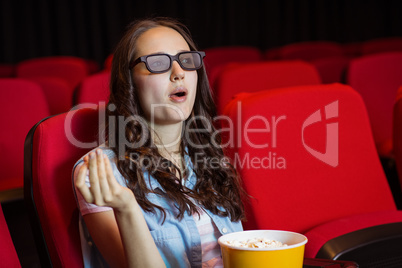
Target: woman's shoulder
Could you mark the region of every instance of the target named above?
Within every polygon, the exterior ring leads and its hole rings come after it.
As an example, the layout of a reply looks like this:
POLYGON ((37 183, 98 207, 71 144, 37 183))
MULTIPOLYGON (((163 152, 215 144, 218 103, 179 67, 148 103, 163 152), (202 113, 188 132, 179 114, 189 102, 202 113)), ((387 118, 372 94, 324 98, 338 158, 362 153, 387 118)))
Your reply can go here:
POLYGON ((105 144, 103 144, 101 145, 94 149, 94 150, 99 149, 101 149, 111 160, 116 158, 116 155, 114 151, 109 147, 105 144))
MULTIPOLYGON (((74 168, 79 164, 84 161, 85 156, 86 156, 92 152, 97 151, 95 150, 100 149, 106 154, 110 160, 115 160, 116 156, 115 152, 109 147, 105 143, 100 145, 99 146, 94 148, 86 153, 75 163, 74 168)), ((116 161, 111 161, 111 163, 115 162, 116 161)))

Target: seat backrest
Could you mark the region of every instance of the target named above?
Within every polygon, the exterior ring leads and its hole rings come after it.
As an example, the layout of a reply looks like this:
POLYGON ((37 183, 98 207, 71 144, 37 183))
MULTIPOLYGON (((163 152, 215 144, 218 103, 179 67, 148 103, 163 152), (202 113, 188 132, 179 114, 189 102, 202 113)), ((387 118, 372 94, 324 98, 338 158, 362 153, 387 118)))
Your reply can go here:
POLYGON ((1 262, 2 267, 7 267, 14 268, 21 267, 18 256, 15 249, 7 224, 7 223, 4 216, 1 205, 0 206, 0 256, 1 262))
POLYGON ((40 86, 34 82, 23 79, 11 78, 2 78, 0 81, 0 89, 1 93, 0 104, 0 121, 2 124, 2 128, 0 132, 0 151, 3 156, 0 162, 0 191, 14 189, 23 187, 23 160, 24 140, 31 127, 44 118, 50 115, 47 102, 44 94, 40 86))
POLYGON ((402 85, 398 90, 393 112, 393 152, 395 159, 396 166, 400 184, 402 191, 402 85))
POLYGON ((24 189, 27 206, 40 259, 43 267, 83 267, 78 224, 79 214, 72 186, 72 169, 76 161, 89 150, 99 145, 100 141, 97 136, 99 123, 101 117, 102 110, 98 111, 95 106, 90 108, 82 108, 54 116, 42 121, 32 128, 26 138, 25 145, 24 189))
POLYGON ((309 61, 314 60, 319 58, 343 56, 344 52, 342 46, 338 43, 327 41, 311 41, 307 42, 292 43, 287 45, 282 46, 279 50, 279 58, 285 60, 294 60, 296 59, 309 61))
POLYGON ((392 149, 392 111, 395 100, 395 96, 398 89, 402 84, 402 52, 390 52, 385 53, 369 55, 351 60, 348 70, 347 77, 347 83, 361 94, 366 105, 369 115, 375 140, 379 154, 383 156, 389 156, 392 149))
POLYGON ((301 61, 272 61, 268 62, 246 63, 230 65, 222 71, 217 82, 216 93, 216 101, 219 114, 222 112, 225 105, 237 94, 241 92, 253 92, 266 89, 283 87, 301 85, 305 85, 320 84, 321 82, 319 75, 315 67, 309 63, 301 61))
POLYGON ((110 89, 109 90, 110 76, 110 71, 106 71, 96 74, 92 75, 85 78, 78 89, 76 99, 76 103, 81 104, 87 103, 98 104, 101 102, 107 103, 109 99, 110 89))
POLYGON ((340 84, 303 86, 275 89, 240 95, 229 103, 225 112, 229 119, 221 120, 224 126, 222 130, 223 144, 227 153, 232 159, 241 176, 246 192, 253 197, 245 203, 248 219, 244 224, 245 229, 275 229, 295 231, 303 233, 313 227, 328 221, 355 214, 383 210, 396 210, 392 194, 375 149, 365 106, 359 94, 348 86, 340 84))
POLYGON ((47 76, 54 77, 58 77, 63 79, 69 84, 72 91, 73 92, 82 80, 87 76, 89 71, 87 63, 85 60, 77 57, 67 56, 55 56, 51 57, 47 57, 35 58, 22 61, 17 64, 17 68, 16 72, 18 77, 29 78, 34 77, 47 76))
POLYGON ((402 37, 389 37, 385 38, 379 38, 370 40, 363 42, 362 41, 361 51, 362 55, 372 54, 379 53, 395 51, 402 51, 402 37))

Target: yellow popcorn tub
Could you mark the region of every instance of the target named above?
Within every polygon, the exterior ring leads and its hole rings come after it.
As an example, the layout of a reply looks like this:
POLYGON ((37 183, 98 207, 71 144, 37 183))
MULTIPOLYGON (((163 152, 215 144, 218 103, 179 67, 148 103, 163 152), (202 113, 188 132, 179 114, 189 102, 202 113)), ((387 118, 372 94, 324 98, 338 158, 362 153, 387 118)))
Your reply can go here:
POLYGON ((307 239, 304 235, 294 232, 275 230, 252 230, 232 233, 221 236, 218 240, 221 249, 223 262, 225 268, 245 268, 249 267, 256 268, 264 267, 281 268, 303 268, 304 250, 307 239))

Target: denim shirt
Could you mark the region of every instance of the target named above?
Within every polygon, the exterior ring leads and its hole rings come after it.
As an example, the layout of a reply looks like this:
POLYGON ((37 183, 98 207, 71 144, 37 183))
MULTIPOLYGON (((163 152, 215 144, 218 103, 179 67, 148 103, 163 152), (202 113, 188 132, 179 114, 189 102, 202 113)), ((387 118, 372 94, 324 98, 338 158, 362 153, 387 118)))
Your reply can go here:
MULTIPOLYGON (((151 176, 148 181, 148 173, 144 171, 144 177, 149 189, 162 194, 149 193, 147 196, 148 200, 154 204, 164 208, 166 212, 166 219, 162 225, 163 215, 161 211, 156 209, 156 214, 142 210, 146 222, 157 247, 167 267, 202 267, 202 253, 200 236, 193 215, 184 212, 184 217, 179 221, 176 217, 178 210, 173 201, 165 198, 163 189, 156 179, 151 176)), ((92 240, 81 216, 80 219, 80 230, 82 247, 85 267, 108 267, 92 240)), ((217 216, 208 210, 203 208, 210 217, 222 235, 232 232, 242 231, 243 229, 240 221, 236 222, 232 222, 228 217, 217 216)), ((185 155, 186 168, 188 175, 183 185, 192 190, 197 180, 196 176, 193 171, 190 157, 185 155)), ((113 160, 111 162, 114 176, 121 185, 126 186, 126 181, 117 168, 113 160)), ((112 160, 115 156, 113 150, 102 148, 109 157, 112 160)), ((83 161, 79 160, 76 165, 83 161)))

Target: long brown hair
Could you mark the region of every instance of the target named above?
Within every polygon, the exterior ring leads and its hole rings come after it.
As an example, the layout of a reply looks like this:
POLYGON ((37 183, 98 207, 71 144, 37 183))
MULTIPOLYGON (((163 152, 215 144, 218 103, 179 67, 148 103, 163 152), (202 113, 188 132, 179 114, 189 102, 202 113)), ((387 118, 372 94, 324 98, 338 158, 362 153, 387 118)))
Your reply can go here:
POLYGON ((244 210, 242 202, 243 193, 239 180, 238 175, 232 165, 225 161, 224 164, 212 169, 208 161, 200 161, 200 157, 206 159, 225 160, 223 151, 220 145, 220 138, 212 124, 216 111, 204 66, 197 71, 198 77, 196 97, 192 113, 184 123, 190 129, 203 131, 193 131, 182 136, 180 149, 182 156, 186 154, 191 158, 197 179, 194 189, 190 190, 183 186, 181 177, 176 176, 177 166, 161 156, 150 135, 152 130, 140 119, 143 115, 140 104, 138 100, 136 87, 133 81, 130 66, 136 54, 136 42, 140 35, 150 29, 160 26, 172 28, 182 35, 192 51, 197 51, 196 47, 187 28, 177 21, 166 18, 155 18, 137 21, 129 25, 125 34, 118 44, 113 54, 110 88, 110 98, 107 111, 107 123, 109 147, 117 154, 117 167, 127 181, 128 186, 134 193, 138 203, 146 211, 156 213, 155 209, 161 210, 165 219, 166 213, 163 208, 154 204, 147 199, 147 193, 151 192, 162 195, 174 202, 178 209, 177 219, 181 219, 185 212, 198 213, 197 205, 192 202, 189 197, 197 203, 217 215, 230 217, 233 222, 244 218, 244 210), (164 193, 155 192, 147 187, 144 171, 155 178, 163 189, 164 193), (134 120, 125 120, 124 129, 118 126, 116 117, 130 118, 134 120), (123 139, 127 142, 122 149, 119 143, 123 139))

